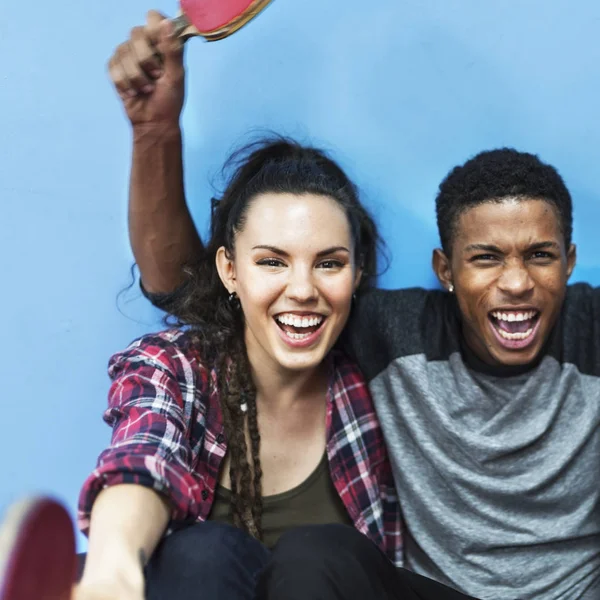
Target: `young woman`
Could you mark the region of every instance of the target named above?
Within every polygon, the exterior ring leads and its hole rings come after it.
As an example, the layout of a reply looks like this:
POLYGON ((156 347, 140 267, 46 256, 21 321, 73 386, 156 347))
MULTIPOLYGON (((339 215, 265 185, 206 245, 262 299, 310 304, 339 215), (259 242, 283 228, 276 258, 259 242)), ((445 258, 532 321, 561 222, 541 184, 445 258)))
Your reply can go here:
POLYGON ((189 282, 178 302, 179 327, 139 339, 110 360, 111 389, 105 419, 113 428, 112 443, 102 454, 81 492, 79 523, 89 537, 89 550, 76 598, 190 598, 198 596, 209 598, 262 598, 321 597, 334 579, 342 597, 380 597, 402 559, 400 513, 383 439, 363 378, 347 357, 332 349, 347 321, 354 298, 375 278, 377 229, 358 199, 356 189, 336 163, 321 152, 281 139, 260 142, 234 155, 235 170, 221 199, 213 202, 211 239, 201 261, 188 268, 189 282))
MULTIPOLYGON (((357 190, 338 166, 320 151, 277 138, 254 145, 233 157, 234 170, 223 196, 213 203, 211 238, 199 262, 188 266, 186 286, 173 300, 173 312, 180 319, 177 328, 141 338, 109 361, 112 382, 105 419, 113 428, 112 440, 81 492, 79 525, 90 536, 85 568, 74 593, 76 600, 214 598, 322 599, 465 598, 439 584, 397 568, 402 562, 401 517, 383 439, 362 375, 334 346, 351 312, 353 300, 372 284, 376 270, 377 229, 357 198, 357 190)), ((44 501, 28 505, 8 523, 3 563, 0 556, 0 600, 38 600, 43 597, 70 598, 69 543, 53 551, 47 540, 73 537, 58 507, 44 501)))
MULTIPOLYGON (((320 151, 280 139, 257 144, 233 157, 238 164, 221 199, 213 205, 210 243, 200 262, 189 267, 189 283, 177 309, 181 327, 141 338, 109 361, 112 382, 106 419, 113 427, 112 444, 100 458, 80 497, 80 526, 90 533, 89 553, 80 588, 95 588, 101 580, 125 581, 141 594, 144 581, 141 565, 149 560, 146 578, 149 598, 175 597, 175 581, 184 596, 200 586, 209 598, 253 598, 256 574, 279 557, 270 551, 291 534, 291 553, 299 538, 311 534, 310 553, 314 557, 345 531, 342 527, 293 531, 308 525, 329 524, 352 526, 370 539, 395 564, 401 563, 400 517, 383 440, 362 376, 344 356, 332 350, 350 314, 353 295, 367 287, 375 274, 377 231, 345 173, 320 151), (168 527, 171 531, 155 552, 168 527)), ((266 598, 274 582, 271 576, 260 580, 266 598)), ((298 568, 295 585, 309 584, 298 568)))

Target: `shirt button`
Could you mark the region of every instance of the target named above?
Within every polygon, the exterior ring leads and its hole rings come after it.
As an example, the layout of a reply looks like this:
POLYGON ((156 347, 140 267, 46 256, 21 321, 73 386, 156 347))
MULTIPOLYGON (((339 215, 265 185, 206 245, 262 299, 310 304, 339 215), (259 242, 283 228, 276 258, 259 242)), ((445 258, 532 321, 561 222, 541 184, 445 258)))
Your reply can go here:
POLYGON ((219 433, 216 439, 216 440, 218 444, 222 444, 224 442, 225 438, 223 434, 221 433, 220 435, 219 433))
POLYGON ((206 501, 209 495, 208 490, 204 489, 201 494, 203 500, 206 501))

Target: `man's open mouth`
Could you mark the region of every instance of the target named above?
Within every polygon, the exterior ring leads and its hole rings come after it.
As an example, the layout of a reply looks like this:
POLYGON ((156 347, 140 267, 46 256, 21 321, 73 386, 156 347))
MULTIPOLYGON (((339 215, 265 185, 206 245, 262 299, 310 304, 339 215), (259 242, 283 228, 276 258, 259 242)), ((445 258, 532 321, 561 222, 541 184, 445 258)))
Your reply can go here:
POLYGON ((534 334, 537 329, 536 325, 539 323, 540 311, 536 309, 529 309, 527 310, 496 310, 489 313, 489 317, 492 325, 500 338, 509 342, 516 342, 520 344, 529 340, 534 334))

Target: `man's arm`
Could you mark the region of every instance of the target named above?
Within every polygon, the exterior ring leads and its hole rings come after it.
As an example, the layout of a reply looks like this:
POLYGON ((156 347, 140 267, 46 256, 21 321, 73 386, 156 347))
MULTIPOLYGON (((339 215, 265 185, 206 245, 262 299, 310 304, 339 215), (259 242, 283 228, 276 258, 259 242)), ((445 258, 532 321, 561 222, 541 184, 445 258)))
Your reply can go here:
POLYGON ((164 293, 173 291, 182 281, 182 264, 199 255, 204 249, 186 204, 183 182, 181 131, 178 126, 161 126, 152 124, 144 127, 135 127, 133 133, 133 146, 129 206, 129 229, 130 241, 145 290, 152 293, 164 293))
POLYGON ((168 20, 155 11, 150 11, 146 27, 137 27, 132 30, 130 38, 116 49, 109 63, 110 74, 132 126, 133 140, 129 210, 129 233, 133 252, 140 271, 144 288, 150 293, 164 293, 172 291, 182 282, 181 266, 203 252, 203 245, 193 222, 186 203, 183 180, 182 139, 179 122, 185 95, 185 74, 182 43, 172 36, 172 28, 168 20))

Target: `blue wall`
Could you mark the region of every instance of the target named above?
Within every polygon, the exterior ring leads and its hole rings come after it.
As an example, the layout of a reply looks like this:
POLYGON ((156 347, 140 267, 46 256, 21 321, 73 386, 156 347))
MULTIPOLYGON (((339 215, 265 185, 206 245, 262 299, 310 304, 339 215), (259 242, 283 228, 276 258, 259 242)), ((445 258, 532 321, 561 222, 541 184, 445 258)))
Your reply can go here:
MULTIPOLYGON (((600 184, 600 45, 597 30, 600 6, 595 0, 579 0, 576 12, 568 0, 511 0, 502 3, 477 0, 380 0, 375 3, 356 0, 276 0, 263 16, 233 38, 210 45, 194 40, 188 46, 189 92, 184 118, 188 196, 201 231, 205 231, 210 181, 229 149, 252 128, 266 127, 328 146, 358 181, 389 243, 394 263, 383 279, 384 286, 431 285, 430 250, 437 242, 432 204, 437 184, 450 168, 481 149, 505 145, 536 152, 559 167, 574 196, 576 207, 575 239, 579 246, 579 263, 574 278, 600 284, 600 184), (377 5, 367 13, 362 5, 377 5)), ((117 301, 118 292, 129 283, 130 252, 126 232, 126 203, 130 133, 105 72, 106 59, 150 7, 142 0, 87 2, 31 0, 26 21, 17 2, 4 5, 0 36, 0 183, 2 207, 0 250, 3 277, 0 310, 4 314, 2 364, 2 421, 0 443, 0 509, 15 498, 35 490, 52 491, 74 508, 79 489, 110 433, 100 419, 108 385, 105 369, 108 357, 138 335, 158 327, 159 316, 134 289, 117 301)), ((162 1, 156 7, 173 15, 177 3, 162 1)))

